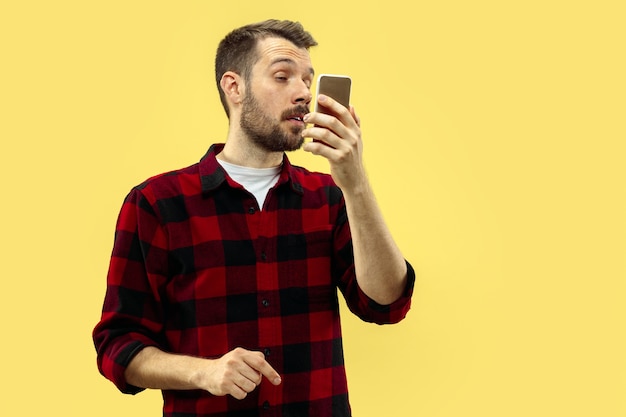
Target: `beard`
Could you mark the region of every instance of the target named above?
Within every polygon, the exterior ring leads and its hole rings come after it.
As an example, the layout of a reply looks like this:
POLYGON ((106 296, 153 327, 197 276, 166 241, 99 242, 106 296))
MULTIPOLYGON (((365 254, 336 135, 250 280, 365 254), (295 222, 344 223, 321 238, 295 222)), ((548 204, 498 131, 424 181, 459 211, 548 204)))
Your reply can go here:
POLYGON ((280 123, 295 114, 304 114, 309 113, 308 107, 303 105, 296 106, 283 112, 278 122, 268 116, 254 95, 250 92, 244 98, 242 102, 242 112, 240 122, 240 126, 253 143, 266 151, 273 152, 278 152, 293 151, 299 149, 302 145, 305 139, 300 135, 304 127, 297 126, 293 126, 289 129, 283 128, 280 123))

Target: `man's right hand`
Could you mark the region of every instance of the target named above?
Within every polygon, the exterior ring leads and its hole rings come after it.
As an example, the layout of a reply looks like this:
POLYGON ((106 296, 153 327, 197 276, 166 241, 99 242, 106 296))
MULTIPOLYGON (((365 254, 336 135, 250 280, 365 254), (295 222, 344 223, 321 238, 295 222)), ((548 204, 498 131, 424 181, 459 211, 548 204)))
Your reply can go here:
POLYGON ((230 395, 237 399, 243 399, 260 384, 264 375, 273 385, 278 385, 282 382, 279 374, 273 369, 265 359, 263 353, 246 350, 242 348, 237 348, 218 359, 213 360, 204 367, 199 370, 195 377, 199 387, 208 391, 217 396, 230 395))

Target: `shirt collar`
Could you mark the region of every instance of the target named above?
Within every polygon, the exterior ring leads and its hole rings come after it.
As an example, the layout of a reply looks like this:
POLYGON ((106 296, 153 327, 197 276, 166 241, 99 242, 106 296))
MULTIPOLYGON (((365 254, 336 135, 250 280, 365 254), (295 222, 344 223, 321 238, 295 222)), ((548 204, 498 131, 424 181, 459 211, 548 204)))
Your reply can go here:
MULTIPOLYGON (((212 145, 200 161, 199 166, 199 171, 202 189, 203 194, 208 193, 216 189, 226 181, 227 175, 225 171, 215 158, 222 150, 225 144, 221 143, 212 145)), ((303 195, 303 188, 295 169, 291 164, 286 154, 283 154, 283 161, 281 173, 278 181, 276 185, 280 186, 288 182, 292 190, 298 194, 303 195)))

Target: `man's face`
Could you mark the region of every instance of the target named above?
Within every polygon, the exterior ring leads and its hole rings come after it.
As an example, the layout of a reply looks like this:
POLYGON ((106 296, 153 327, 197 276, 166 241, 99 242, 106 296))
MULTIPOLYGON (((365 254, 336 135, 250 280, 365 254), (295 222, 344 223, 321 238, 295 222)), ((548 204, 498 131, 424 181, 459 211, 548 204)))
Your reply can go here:
POLYGON ((287 40, 280 38, 267 38, 259 41, 257 48, 259 58, 252 68, 250 80, 247 81, 245 95, 243 99, 240 126, 250 140, 267 151, 274 152, 290 151, 298 149, 304 143, 301 133, 305 126, 302 117, 308 112, 311 99, 310 89, 314 75, 308 51, 297 47, 287 40))

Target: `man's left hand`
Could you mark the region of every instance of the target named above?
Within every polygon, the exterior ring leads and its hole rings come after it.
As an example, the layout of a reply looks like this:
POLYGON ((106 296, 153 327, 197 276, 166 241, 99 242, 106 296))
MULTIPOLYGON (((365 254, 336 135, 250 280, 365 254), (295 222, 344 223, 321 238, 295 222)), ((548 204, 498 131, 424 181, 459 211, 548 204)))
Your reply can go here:
POLYGON ((362 145, 360 121, 352 106, 348 109, 330 97, 321 94, 318 99, 319 105, 324 107, 329 114, 317 112, 311 112, 305 116, 305 122, 313 125, 303 130, 302 135, 313 140, 304 144, 303 149, 308 152, 325 157, 330 163, 331 174, 336 183, 345 192, 354 191, 366 181, 362 158, 362 145))

